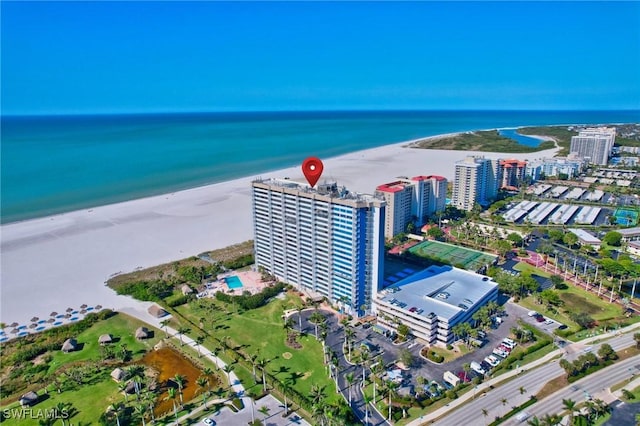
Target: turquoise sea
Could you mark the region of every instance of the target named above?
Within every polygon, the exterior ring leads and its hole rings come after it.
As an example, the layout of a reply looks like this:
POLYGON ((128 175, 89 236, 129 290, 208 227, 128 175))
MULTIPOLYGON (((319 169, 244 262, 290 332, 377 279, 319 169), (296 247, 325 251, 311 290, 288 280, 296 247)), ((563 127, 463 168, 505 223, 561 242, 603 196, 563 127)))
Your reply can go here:
POLYGON ((1 221, 5 223, 158 194, 208 184, 296 165, 309 155, 325 158, 353 151, 449 132, 531 125, 625 123, 640 121, 640 111, 417 111, 279 112, 128 115, 1 117, 1 221))

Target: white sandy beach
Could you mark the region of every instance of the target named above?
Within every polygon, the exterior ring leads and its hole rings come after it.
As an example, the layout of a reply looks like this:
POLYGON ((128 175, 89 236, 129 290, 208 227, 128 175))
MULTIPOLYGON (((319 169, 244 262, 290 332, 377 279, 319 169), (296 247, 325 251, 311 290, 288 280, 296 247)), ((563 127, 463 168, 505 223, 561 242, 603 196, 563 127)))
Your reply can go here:
MULTIPOLYGON (((178 192, 4 225, 1 229, 1 281, 0 322, 26 324, 33 315, 47 320, 51 311, 64 312, 68 307, 77 308, 82 304, 93 306, 100 304, 107 308, 124 309, 140 308, 140 304, 131 298, 119 296, 103 284, 112 274, 156 265, 247 240, 252 238, 250 183, 257 175, 231 181, 178 192)), ((489 158, 507 158, 530 159, 554 156, 556 149, 527 154, 477 153, 462 151, 428 150, 403 148, 408 142, 356 152, 325 160, 323 179, 335 180, 353 191, 371 193, 377 185, 401 175, 406 176, 437 174, 453 179, 454 162, 472 154, 484 155, 489 158)), ((265 174, 260 177, 287 177, 303 180, 299 166, 265 174)))

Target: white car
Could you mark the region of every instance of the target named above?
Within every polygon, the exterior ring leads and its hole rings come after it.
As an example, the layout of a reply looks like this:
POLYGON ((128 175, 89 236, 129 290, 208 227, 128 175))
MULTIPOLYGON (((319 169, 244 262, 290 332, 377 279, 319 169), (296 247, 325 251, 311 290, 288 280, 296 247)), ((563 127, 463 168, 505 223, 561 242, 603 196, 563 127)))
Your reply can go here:
POLYGON ((533 317, 537 315, 537 312, 532 310, 533 311, 529 311, 528 314, 529 317, 533 317))
POLYGON ((503 345, 508 348, 511 349, 516 348, 514 347, 518 344, 516 342, 509 340, 508 342, 506 339, 502 342, 502 346, 503 345))
POLYGON ((210 426, 214 426, 216 422, 209 418, 204 418, 203 421, 204 424, 210 426))
POLYGON ((499 363, 499 362, 496 357, 491 356, 487 356, 489 357, 485 357, 484 360, 486 362, 493 367, 496 367, 499 363))
POLYGON ((545 319, 544 324, 549 325, 550 325, 554 324, 554 320, 550 319, 551 318, 546 318, 546 321, 545 319))
POLYGON ((502 358, 506 358, 508 355, 508 353, 499 349, 494 349, 493 354, 498 356, 502 358))

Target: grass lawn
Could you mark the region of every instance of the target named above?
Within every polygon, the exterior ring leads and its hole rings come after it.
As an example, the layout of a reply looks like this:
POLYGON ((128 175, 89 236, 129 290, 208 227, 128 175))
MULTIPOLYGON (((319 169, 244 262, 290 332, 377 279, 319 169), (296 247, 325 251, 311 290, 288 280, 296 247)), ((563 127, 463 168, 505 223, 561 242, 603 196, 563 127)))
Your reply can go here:
MULTIPOLYGON (((302 336, 299 340, 303 347, 302 349, 293 349, 285 344, 286 335, 281 317, 285 309, 290 309, 302 302, 296 294, 288 292, 285 299, 275 299, 265 306, 253 310, 238 312, 237 307, 226 305, 211 299, 201 299, 176 308, 180 314, 194 323, 198 323, 201 318, 206 318, 205 329, 211 336, 205 341, 204 346, 210 349, 220 345, 214 339, 225 339, 227 335, 232 347, 241 347, 244 352, 270 360, 267 369, 281 381, 288 380, 297 391, 304 395, 308 395, 313 383, 326 387, 327 402, 336 401, 339 396, 330 389, 335 389, 333 383, 326 374, 323 362, 322 347, 312 334, 302 336)), ((236 374, 248 389, 255 388, 251 368, 247 369, 239 364, 234 364, 236 374)), ((218 350, 219 354, 224 361, 233 364, 232 354, 218 350)))
MULTIPOLYGON (((111 404, 115 402, 123 401, 123 396, 119 393, 117 384, 105 374, 101 381, 95 384, 79 386, 76 390, 68 390, 59 394, 55 392, 50 392, 48 398, 32 407, 33 410, 39 410, 52 409, 59 403, 71 403, 76 414, 70 419, 73 424, 96 424, 99 416, 111 404)), ((11 418, 5 420, 2 424, 11 425, 38 425, 38 419, 19 419, 11 418)), ((17 402, 6 408, 20 408, 17 402)), ((43 392, 37 392, 41 395, 43 392)))
POLYGON ((522 272, 528 272, 532 274, 532 275, 536 275, 547 278, 552 277, 550 276, 554 275, 541 269, 535 267, 525 262, 519 262, 512 268, 515 270, 522 272))
POLYGON ((81 350, 69 353, 64 353, 61 351, 56 351, 52 353, 53 358, 50 364, 49 375, 64 365, 79 361, 98 360, 102 360, 98 339, 101 334, 110 334, 115 341, 110 345, 116 348, 117 353, 123 345, 126 345, 126 349, 132 352, 133 359, 139 358, 147 351, 152 350, 153 346, 164 336, 164 333, 136 319, 121 313, 116 313, 113 317, 100 321, 76 337, 78 344, 83 347, 81 350), (144 326, 153 331, 154 334, 152 338, 140 341, 134 338, 135 331, 139 326, 144 326))
POLYGON ((470 352, 470 350, 463 344, 454 345, 454 349, 450 350, 436 346, 429 347, 428 351, 429 350, 434 352, 439 355, 444 357, 443 363, 447 363, 452 361, 470 352))

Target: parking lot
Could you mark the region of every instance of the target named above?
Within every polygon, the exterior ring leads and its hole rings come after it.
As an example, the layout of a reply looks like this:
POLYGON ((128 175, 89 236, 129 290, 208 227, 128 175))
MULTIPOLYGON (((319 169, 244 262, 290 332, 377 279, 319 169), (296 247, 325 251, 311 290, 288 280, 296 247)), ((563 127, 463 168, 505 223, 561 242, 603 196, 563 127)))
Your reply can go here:
POLYGON ((295 413, 291 413, 288 417, 283 417, 284 411, 284 406, 279 401, 269 394, 253 403, 251 398, 246 397, 242 398, 244 408, 234 413, 230 408, 226 406, 202 420, 198 424, 204 425, 208 424, 212 426, 233 425, 249 424, 254 419, 260 419, 265 425, 274 426, 282 426, 299 425, 310 426, 307 422, 295 413), (212 422, 210 422, 204 419, 208 419, 212 422))

